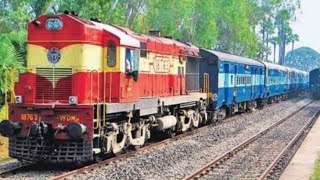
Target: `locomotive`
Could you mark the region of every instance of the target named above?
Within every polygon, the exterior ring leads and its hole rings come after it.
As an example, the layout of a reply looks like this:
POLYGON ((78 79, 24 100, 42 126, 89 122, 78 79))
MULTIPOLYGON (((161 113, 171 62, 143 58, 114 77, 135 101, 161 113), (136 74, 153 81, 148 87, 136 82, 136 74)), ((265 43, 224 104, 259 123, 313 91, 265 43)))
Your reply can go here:
POLYGON ((9 119, 0 122, 0 133, 9 138, 9 155, 20 160, 60 163, 87 162, 108 154, 117 154, 130 147, 137 148, 142 146, 155 134, 175 135, 206 124, 224 119, 227 115, 263 106, 267 102, 283 99, 287 95, 306 90, 308 86, 308 73, 286 67, 196 47, 191 44, 160 36, 160 32, 153 31, 148 35, 139 34, 125 28, 92 20, 86 20, 74 15, 66 13, 57 15, 43 15, 28 24, 27 72, 19 74, 19 80, 15 85, 15 102, 9 105, 9 119))

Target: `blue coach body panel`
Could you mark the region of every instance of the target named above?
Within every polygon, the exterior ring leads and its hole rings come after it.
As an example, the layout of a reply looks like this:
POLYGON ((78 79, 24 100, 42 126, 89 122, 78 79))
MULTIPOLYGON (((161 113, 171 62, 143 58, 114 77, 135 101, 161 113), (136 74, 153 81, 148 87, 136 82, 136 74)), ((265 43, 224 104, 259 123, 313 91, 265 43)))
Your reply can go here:
POLYGON ((304 76, 303 85, 303 90, 305 90, 309 89, 309 73, 307 72, 303 72, 304 76))
POLYGON ((263 62, 266 68, 266 73, 267 71, 265 78, 266 78, 266 82, 265 86, 266 90, 265 90, 267 94, 266 97, 270 97, 284 94, 288 92, 289 86, 288 84, 289 80, 287 72, 287 68, 283 66, 277 64, 265 62, 263 62))
POLYGON ((204 60, 200 64, 200 83, 203 87, 204 73, 209 73, 209 91, 213 94, 210 100, 213 105, 212 108, 217 109, 224 105, 228 106, 234 103, 236 103, 253 100, 253 99, 262 98, 264 95, 264 75, 265 73, 264 66, 261 62, 251 59, 236 56, 214 51, 204 49, 200 49, 200 53, 204 60))
POLYGON ((292 93, 299 91, 306 90, 309 88, 309 73, 307 72, 292 68, 288 67, 287 66, 289 77, 289 92, 292 93))
POLYGON ((292 93, 297 91, 298 89, 299 84, 298 83, 299 79, 298 78, 298 70, 295 70, 297 69, 287 67, 289 76, 289 92, 292 93))

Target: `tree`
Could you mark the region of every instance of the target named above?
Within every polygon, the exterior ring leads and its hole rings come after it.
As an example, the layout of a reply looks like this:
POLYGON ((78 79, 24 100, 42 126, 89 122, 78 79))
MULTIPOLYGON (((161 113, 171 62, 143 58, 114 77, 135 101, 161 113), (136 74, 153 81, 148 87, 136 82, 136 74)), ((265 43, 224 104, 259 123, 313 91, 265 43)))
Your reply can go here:
POLYGON ((285 63, 285 65, 291 67, 306 71, 310 71, 312 70, 320 67, 320 54, 316 51, 310 48, 306 47, 303 47, 296 49, 287 53, 285 63))
MULTIPOLYGON (((2 72, 0 75, 0 94, 5 95, 3 94, 8 94, 12 91, 10 91, 11 83, 15 83, 11 81, 10 75, 10 73, 19 69, 22 69, 22 63, 23 61, 21 53, 17 51, 13 45, 11 44, 11 40, 5 35, 0 35, 0 44, 2 44, 1 48, 0 49, 0 71, 2 72)), ((0 99, 4 100, 5 99, 1 98, 0 99)), ((1 104, 4 102, 0 102, 1 104)))

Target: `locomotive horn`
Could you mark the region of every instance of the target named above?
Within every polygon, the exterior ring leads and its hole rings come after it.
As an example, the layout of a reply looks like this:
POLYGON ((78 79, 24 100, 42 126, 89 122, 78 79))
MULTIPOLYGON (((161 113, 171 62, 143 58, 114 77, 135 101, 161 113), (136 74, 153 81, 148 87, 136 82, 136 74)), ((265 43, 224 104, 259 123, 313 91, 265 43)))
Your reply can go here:
POLYGON ((67 132, 68 136, 72 139, 80 139, 85 132, 86 132, 87 128, 85 125, 75 122, 70 123, 67 127, 67 132))
POLYGON ((21 126, 19 122, 12 122, 8 120, 3 120, 0 124, 0 134, 6 137, 12 136, 14 134, 18 132, 21 128, 21 126))

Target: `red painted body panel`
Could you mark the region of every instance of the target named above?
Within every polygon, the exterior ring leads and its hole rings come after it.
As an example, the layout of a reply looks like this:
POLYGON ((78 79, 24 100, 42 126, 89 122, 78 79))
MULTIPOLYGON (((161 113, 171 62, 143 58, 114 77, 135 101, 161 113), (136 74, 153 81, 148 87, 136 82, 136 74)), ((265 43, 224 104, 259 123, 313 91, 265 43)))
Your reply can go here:
MULTIPOLYGON (((130 102, 138 101, 142 97, 148 97, 152 96, 157 97, 185 94, 185 78, 167 73, 156 74, 140 73, 137 82, 131 77, 119 72, 107 72, 105 81, 103 72, 99 72, 99 79, 97 73, 90 74, 85 72, 78 72, 69 77, 58 80, 55 90, 55 95, 46 94, 41 92, 54 91, 50 82, 42 79, 41 87, 37 87, 36 82, 36 76, 31 73, 22 74, 20 77, 21 82, 16 84, 16 95, 23 95, 25 103, 44 102, 49 102, 56 100, 66 103, 69 95, 77 96, 80 103, 103 102, 115 103, 130 102), (62 88, 68 86, 72 81, 72 88, 71 92, 65 92, 62 88), (104 86, 105 82, 105 92, 103 92, 104 86)), ((40 23, 38 26, 31 22, 28 27, 28 43, 38 45, 47 49, 55 47, 60 49, 73 44, 93 44, 104 47, 111 38, 116 44, 116 46, 120 46, 119 38, 106 30, 96 26, 92 22, 70 15, 61 14, 63 15, 42 16, 34 21, 40 23), (63 22, 63 28, 57 31, 51 31, 46 29, 45 24, 48 17, 59 17, 63 22)), ((182 56, 199 56, 199 49, 193 46, 171 39, 150 36, 138 34, 128 29, 121 27, 113 26, 134 38, 145 43, 149 52, 155 52, 159 55, 174 55, 175 57, 182 56)))
POLYGON ((9 119, 13 121, 19 121, 22 127, 21 131, 20 131, 18 136, 24 137, 28 136, 31 124, 40 120, 51 127, 53 130, 58 130, 57 135, 55 139, 67 139, 69 138, 64 130, 70 122, 74 122, 75 121, 80 123, 86 125, 87 129, 88 129, 87 133, 83 135, 84 139, 88 140, 92 139, 93 135, 93 107, 88 105, 76 106, 65 105, 35 104, 21 105, 17 104, 11 104, 9 110, 9 119), (29 118, 24 118, 26 114, 29 118))
POLYGON ((35 20, 41 24, 37 26, 31 22, 28 26, 28 39, 29 43, 37 45, 44 47, 48 49, 52 47, 56 47, 60 49, 69 45, 82 43, 91 44, 102 45, 103 34, 101 29, 94 26, 90 21, 82 20, 78 18, 68 15, 60 15, 56 16, 42 16, 35 20), (59 17, 63 22, 63 28, 57 31, 53 31, 47 30, 45 24, 48 17, 59 17))
POLYGON ((62 103, 68 103, 68 96, 77 96, 79 104, 85 104, 94 103, 98 100, 103 103, 105 94, 105 102, 112 103, 133 102, 138 100, 143 97, 161 97, 185 94, 185 78, 176 75, 158 74, 139 74, 138 80, 134 81, 132 77, 120 72, 106 73, 94 73, 78 72, 69 77, 59 79, 55 88, 55 94, 53 99, 53 90, 52 83, 44 77, 41 77, 42 81, 41 88, 34 88, 40 85, 36 84, 36 75, 32 73, 24 73, 20 74, 19 82, 15 85, 15 91, 17 95, 22 95, 24 103, 40 103, 58 101, 62 103), (72 94, 64 93, 63 89, 70 84, 72 80, 72 94), (36 96, 37 91, 52 91, 52 94, 46 94, 42 96, 36 96), (106 77, 105 86, 105 92, 103 92, 104 86, 104 76, 106 77))

